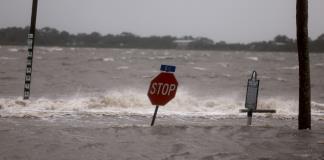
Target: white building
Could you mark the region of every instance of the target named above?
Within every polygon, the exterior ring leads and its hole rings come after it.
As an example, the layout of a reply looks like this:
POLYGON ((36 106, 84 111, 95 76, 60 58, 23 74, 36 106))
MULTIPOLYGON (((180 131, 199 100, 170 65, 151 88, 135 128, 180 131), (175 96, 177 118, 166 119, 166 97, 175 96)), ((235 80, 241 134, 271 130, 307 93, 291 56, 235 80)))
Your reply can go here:
POLYGON ((195 40, 189 40, 181 39, 177 39, 172 42, 176 44, 178 49, 186 49, 190 43, 194 41, 195 40))

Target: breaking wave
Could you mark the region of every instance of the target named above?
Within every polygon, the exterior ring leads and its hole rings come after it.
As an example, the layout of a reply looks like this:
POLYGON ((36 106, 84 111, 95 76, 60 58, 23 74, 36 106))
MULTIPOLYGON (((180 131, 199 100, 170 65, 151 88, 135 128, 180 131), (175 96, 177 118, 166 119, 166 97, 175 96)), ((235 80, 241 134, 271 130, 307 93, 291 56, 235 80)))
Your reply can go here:
MULTIPOLYGON (((39 117, 41 118, 83 114, 104 115, 151 115, 155 107, 150 104, 149 100, 144 92, 129 90, 117 91, 108 92, 99 96, 82 96, 56 99, 40 98, 23 101, 21 97, 9 98, 0 98, 0 117, 39 117)), ((244 108, 244 99, 235 95, 220 97, 207 97, 203 98, 195 97, 186 92, 178 92, 176 98, 159 110, 159 115, 173 115, 196 116, 206 116, 210 115, 225 116, 237 116, 244 115, 243 113, 239 113, 239 109, 244 108)), ((274 117, 295 117, 298 112, 298 102, 293 100, 289 100, 277 98, 269 98, 265 99, 259 99, 258 108, 267 109, 276 109, 277 113, 272 116, 274 117)), ((312 102, 312 109, 313 115, 324 116, 324 104, 312 102)))

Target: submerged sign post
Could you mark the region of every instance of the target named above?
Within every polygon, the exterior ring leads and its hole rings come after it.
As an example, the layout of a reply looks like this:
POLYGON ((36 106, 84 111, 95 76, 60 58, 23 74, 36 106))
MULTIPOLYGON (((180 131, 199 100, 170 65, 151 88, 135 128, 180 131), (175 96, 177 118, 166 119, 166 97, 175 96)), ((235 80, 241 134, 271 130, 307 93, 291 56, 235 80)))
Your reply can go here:
POLYGON ((29 99, 30 94, 31 82, 32 69, 33 59, 33 53, 35 36, 36 20, 37 12, 37 8, 38 0, 33 0, 32 9, 31 23, 30 30, 28 36, 27 43, 28 47, 27 62, 25 79, 24 92, 23 99, 29 99))
POLYGON ((247 124, 250 125, 251 125, 252 118, 252 114, 254 110, 255 111, 257 107, 258 94, 259 86, 259 80, 257 80, 257 75, 256 71, 253 71, 251 78, 248 80, 247 89, 245 105, 245 108, 249 109, 248 110, 247 115, 248 113, 248 120, 247 124))
POLYGON ((176 66, 165 65, 161 65, 160 71, 161 70, 162 72, 158 75, 151 81, 150 86, 148 92, 148 96, 152 104, 156 106, 155 110, 151 124, 151 126, 153 126, 155 121, 156 116, 159 106, 163 106, 165 105, 171 100, 175 97, 177 89, 178 83, 173 73, 176 69, 176 66))
POLYGON ((258 96, 259 86, 259 80, 257 80, 257 72, 255 71, 254 70, 250 79, 248 79, 246 97, 245 104, 245 108, 247 109, 241 109, 240 112, 247 112, 247 125, 251 125, 252 121, 252 116, 253 112, 256 113, 276 113, 276 110, 270 109, 257 109, 258 96))
POLYGON ((250 110, 256 110, 257 106, 258 95, 259 85, 259 80, 257 80, 257 75, 256 71, 253 71, 252 75, 250 79, 248 79, 247 90, 246 96, 245 107, 246 108, 250 110))

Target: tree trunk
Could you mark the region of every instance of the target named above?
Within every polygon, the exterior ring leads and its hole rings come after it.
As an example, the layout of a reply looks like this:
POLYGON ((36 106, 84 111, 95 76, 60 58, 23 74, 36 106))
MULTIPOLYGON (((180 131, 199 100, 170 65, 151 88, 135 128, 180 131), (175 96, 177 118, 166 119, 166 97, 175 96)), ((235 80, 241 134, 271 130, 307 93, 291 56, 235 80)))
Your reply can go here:
POLYGON ((297 24, 297 38, 299 66, 299 106, 298 127, 300 129, 311 129, 311 97, 310 74, 309 60, 308 41, 308 0, 297 0, 297 6, 296 8, 297 12, 296 16, 297 24))

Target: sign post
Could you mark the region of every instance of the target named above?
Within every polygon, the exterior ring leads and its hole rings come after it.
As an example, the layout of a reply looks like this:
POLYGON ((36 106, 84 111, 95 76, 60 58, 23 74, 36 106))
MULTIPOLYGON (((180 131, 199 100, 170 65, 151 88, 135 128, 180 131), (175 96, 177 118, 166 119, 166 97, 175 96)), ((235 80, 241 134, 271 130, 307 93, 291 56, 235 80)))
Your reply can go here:
POLYGON ((255 71, 253 71, 251 78, 248 80, 247 89, 245 105, 245 109, 246 107, 248 110, 247 115, 248 119, 247 121, 247 125, 251 125, 252 121, 252 117, 253 111, 255 111, 257 107, 258 94, 259 86, 259 80, 257 80, 257 72, 255 71))
POLYGON ((30 29, 27 40, 28 50, 27 59, 27 63, 25 79, 24 92, 23 99, 29 99, 30 94, 31 82, 32 69, 33 59, 33 53, 35 36, 37 11, 38 0, 33 0, 32 8, 32 12, 30 29))
POLYGON ((151 126, 153 126, 155 121, 159 106, 163 106, 165 105, 171 100, 175 97, 177 89, 178 83, 173 73, 176 69, 176 66, 163 65, 162 64, 160 69, 162 72, 158 75, 151 81, 150 86, 148 92, 148 96, 151 102, 151 104, 156 106, 154 114, 152 119, 151 126))
POLYGON ((155 122, 156 117, 159 107, 160 106, 156 105, 155 111, 152 119, 151 126, 153 126, 155 122))
POLYGON ((270 109, 257 109, 258 95, 259 85, 259 81, 257 78, 257 73, 258 72, 254 71, 253 72, 250 79, 248 79, 246 96, 245 105, 245 109, 241 109, 240 112, 247 112, 247 124, 249 127, 252 123, 252 118, 253 112, 256 113, 276 113, 276 110, 270 109))

